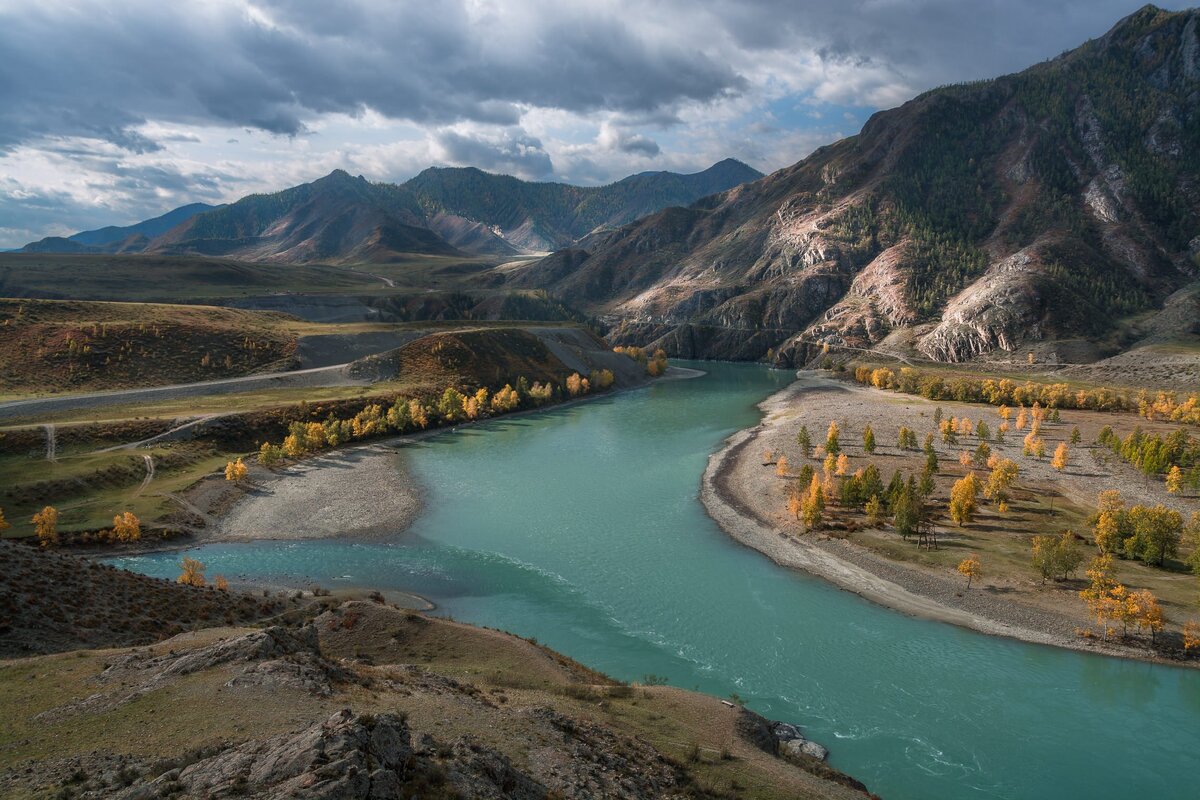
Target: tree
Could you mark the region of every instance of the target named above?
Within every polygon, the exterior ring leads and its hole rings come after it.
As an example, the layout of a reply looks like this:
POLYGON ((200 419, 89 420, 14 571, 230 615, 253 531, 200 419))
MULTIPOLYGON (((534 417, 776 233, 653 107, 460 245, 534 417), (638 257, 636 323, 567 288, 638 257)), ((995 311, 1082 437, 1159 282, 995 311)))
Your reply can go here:
POLYGON ((229 586, 227 579, 221 575, 215 577, 213 584, 215 589, 219 591, 223 591, 228 592, 229 586))
POLYGON ((1002 403, 997 410, 998 414, 1004 422, 1008 422, 1011 417, 1012 411, 1010 407, 1002 403))
POLYGON ((122 542, 135 542, 141 539, 140 521, 131 511, 127 511, 122 514, 113 517, 113 535, 116 540, 122 542))
POLYGON ((967 578, 967 589, 969 589, 973 580, 980 577, 982 572, 980 562, 976 554, 971 554, 960 562, 957 568, 958 572, 967 578))
POLYGON ((42 547, 53 547, 59 544, 59 535, 57 530, 58 518, 58 512, 53 506, 45 506, 42 511, 35 514, 32 518, 38 540, 42 547))
POLYGON ((848 457, 844 452, 838 455, 836 462, 835 474, 839 476, 843 476, 847 474, 849 468, 848 457))
POLYGON ((983 442, 991 438, 991 433, 990 428, 985 421, 981 419, 976 424, 975 429, 977 437, 983 442))
POLYGON ((1094 532, 1094 539, 1098 550, 1102 553, 1112 554, 1120 552, 1123 543, 1122 526, 1120 521, 1122 512, 1103 512, 1098 516, 1094 532))
POLYGON ((189 557, 184 557, 180 563, 181 573, 177 578, 177 583, 197 587, 203 587, 207 584, 204 575, 206 567, 203 563, 196 559, 189 557))
POLYGON ((1007 458, 1000 460, 993 469, 984 488, 984 495, 998 504, 998 509, 1002 512, 1006 510, 1010 497, 1009 493, 1019 474, 1018 464, 1007 458))
POLYGON ((1141 630, 1149 630, 1151 637, 1152 645, 1155 640, 1156 634, 1162 631, 1164 627, 1164 615, 1155 595, 1148 590, 1143 589, 1137 592, 1131 593, 1132 603, 1136 608, 1136 623, 1141 630))
POLYGON ((567 378, 566 385, 568 393, 571 397, 576 397, 583 393, 582 377, 577 373, 574 373, 567 378))
POLYGON ((591 385, 600 391, 606 390, 612 386, 615 381, 614 373, 608 369, 597 369, 590 373, 589 378, 591 385))
POLYGON ((1183 645, 1185 654, 1190 653, 1191 650, 1200 648, 1200 623, 1190 620, 1183 625, 1183 645))
POLYGON ((1074 533, 1065 530, 1060 536, 1034 536, 1031 541, 1032 563, 1041 575, 1044 583, 1048 579, 1061 576, 1064 580, 1082 564, 1083 555, 1076 545, 1074 533))
POLYGON ((263 442, 259 450, 258 459, 259 463, 266 467, 271 468, 278 464, 282 459, 284 454, 282 448, 277 445, 273 445, 269 442, 263 442))
POLYGON ((1028 418, 1026 410, 1022 407, 1019 411, 1016 419, 1015 426, 1017 430, 1023 430, 1028 423, 1028 418))
POLYGON ((825 500, 824 491, 818 476, 814 475, 802 507, 802 516, 807 530, 814 530, 820 527, 822 514, 825 507, 825 500))
POLYGON ((1200 510, 1193 513, 1183 535, 1184 540, 1189 543, 1192 549, 1188 562, 1194 574, 1200 577, 1200 510))
POLYGON ((797 444, 801 447, 802 456, 807 459, 812 455, 812 444, 810 435, 806 425, 802 425, 797 435, 797 444))
POLYGON ((839 427, 835 421, 831 421, 827 433, 827 437, 825 445, 825 450, 828 455, 836 455, 840 452, 839 437, 840 431, 839 427))
POLYGON ((464 415, 464 405, 465 396, 453 387, 447 387, 438 402, 437 411, 445 422, 452 423, 462 420, 464 415))
POLYGON ((1182 471, 1178 465, 1173 465, 1168 472, 1165 483, 1166 490, 1170 493, 1179 493, 1183 487, 1183 475, 1182 471))
POLYGON ((518 407, 520 400, 518 393, 511 385, 507 384, 494 394, 491 400, 492 411, 499 413, 505 413, 513 411, 518 407))
POLYGON ((800 487, 794 486, 789 491, 787 499, 787 512, 799 521, 804 505, 804 494, 800 487))
POLYGON ((979 445, 976 449, 973 455, 973 461, 976 467, 981 469, 987 467, 992 457, 992 452, 990 447, 985 441, 981 441, 979 445))
POLYGON ((776 475, 782 477, 787 477, 788 463, 786 456, 781 454, 776 463, 776 475))
POLYGON ((966 476, 955 483, 951 490, 949 511, 953 521, 961 527, 970 524, 977 509, 977 497, 981 487, 980 483, 974 472, 969 472, 966 476))
POLYGON ((8 529, 12 527, 6 520, 4 516, 3 510, 4 509, 0 508, 0 532, 8 529))
POLYGON ((937 406, 934 412, 933 418, 935 425, 941 425, 943 418, 943 411, 941 407, 937 406))
POLYGON ((873 494, 867 502, 865 507, 865 511, 868 524, 873 527, 878 526, 883 518, 883 505, 877 494, 873 494))
POLYGON ((246 478, 248 473, 248 469, 244 463, 242 458, 239 457, 234 461, 227 462, 225 470, 225 477, 227 481, 240 482, 246 478))
POLYGON ((1153 563, 1161 567, 1167 558, 1177 555, 1183 529, 1183 520, 1181 514, 1160 504, 1153 507, 1135 506, 1129 511, 1129 520, 1134 534, 1124 541, 1124 552, 1130 557, 1137 558, 1148 564, 1153 563))
POLYGON ((1072 430, 1070 437, 1070 443, 1073 445, 1078 445, 1081 440, 1081 435, 1078 427, 1076 425, 1072 430))
POLYGON ((1090 585, 1080 592, 1080 596, 1088 606, 1090 611, 1104 629, 1104 638, 1107 638, 1108 622, 1116 617, 1113 601, 1112 591, 1119 586, 1116 582, 1112 554, 1102 553, 1093 559, 1086 572, 1090 585))
POLYGON ((874 453, 876 448, 876 440, 873 430, 869 424, 867 424, 864 429, 863 436, 863 445, 865 453, 874 453))
POLYGON ((1061 471, 1067 467, 1069 462, 1069 454, 1067 446, 1065 442, 1060 442, 1055 451, 1051 464, 1056 470, 1061 471))

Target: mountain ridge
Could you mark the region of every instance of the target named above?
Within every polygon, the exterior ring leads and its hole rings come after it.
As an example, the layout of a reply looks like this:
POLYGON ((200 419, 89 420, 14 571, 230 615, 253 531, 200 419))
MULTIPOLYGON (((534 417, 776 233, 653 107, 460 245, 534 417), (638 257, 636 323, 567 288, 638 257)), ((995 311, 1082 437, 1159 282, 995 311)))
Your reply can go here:
POLYGON ((1152 311, 1170 294, 1195 280, 1200 259, 1200 12, 1167 12, 1147 6, 1118 23, 1109 34, 1014 75, 931 90, 896 108, 873 114, 860 133, 819 149, 799 163, 683 208, 670 208, 635 221, 608 235, 586 254, 561 254, 533 264, 514 277, 514 285, 543 287, 562 300, 608 320, 613 340, 661 347, 676 356, 774 360, 783 364, 805 364, 827 344, 869 349, 883 347, 944 361, 960 361, 1033 344, 1111 333, 1113 321, 1152 311))
POLYGON ((183 214, 201 204, 186 206, 137 225, 78 234, 67 239, 52 237, 26 245, 22 252, 193 254, 285 263, 385 263, 412 253, 459 256, 467 254, 509 256, 571 244, 598 228, 613 227, 671 204, 688 204, 705 195, 762 174, 731 158, 698 173, 643 172, 601 187, 580 187, 562 183, 534 183, 473 168, 431 167, 403 184, 373 183, 338 168, 322 178, 275 192, 248 195, 233 203, 183 214), (179 215, 176 224, 162 227, 172 215, 179 215))

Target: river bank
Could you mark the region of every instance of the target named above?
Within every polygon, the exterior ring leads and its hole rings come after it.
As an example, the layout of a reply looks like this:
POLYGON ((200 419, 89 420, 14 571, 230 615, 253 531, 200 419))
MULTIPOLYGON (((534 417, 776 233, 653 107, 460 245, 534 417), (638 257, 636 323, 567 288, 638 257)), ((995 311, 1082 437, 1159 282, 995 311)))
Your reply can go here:
MULTIPOLYGON (((945 622, 992 635, 1009 637, 1032 643, 1178 665, 1195 665, 1162 657, 1148 649, 1079 635, 1091 622, 1082 614, 1063 613, 1013 598, 1016 588, 1011 581, 983 582, 967 592, 960 578, 921 566, 889 559, 847 537, 806 533, 784 513, 784 482, 764 467, 763 450, 781 451, 793 442, 803 414, 819 407, 826 417, 841 419, 848 398, 870 391, 818 374, 802 374, 797 381, 758 404, 764 416, 757 426, 734 433, 709 460, 701 480, 700 498, 707 513, 730 538, 767 556, 777 564, 812 574, 873 602, 911 616, 945 622)), ((881 403, 875 429, 896 424, 894 410, 881 403)), ((825 428, 814 428, 809 421, 810 431, 817 440, 825 428)), ((802 458, 789 459, 797 469, 802 458)))

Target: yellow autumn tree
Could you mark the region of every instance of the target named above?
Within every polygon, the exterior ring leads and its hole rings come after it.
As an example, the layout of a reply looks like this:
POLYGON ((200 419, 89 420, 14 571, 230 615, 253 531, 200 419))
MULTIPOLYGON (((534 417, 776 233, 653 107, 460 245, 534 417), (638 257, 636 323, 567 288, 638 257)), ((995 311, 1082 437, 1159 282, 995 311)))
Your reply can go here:
POLYGON ((614 373, 608 369, 597 369, 592 371, 589 377, 592 386, 599 391, 605 390, 611 387, 615 380, 614 373))
POLYGON ((1166 490, 1170 493, 1179 493, 1183 487, 1183 475, 1182 471, 1178 465, 1173 465, 1168 472, 1166 478, 1166 490))
POLYGON ((843 476, 847 474, 849 467, 848 457, 844 452, 838 455, 835 464, 835 474, 839 476, 843 476))
POLYGON ((515 389, 507 383, 503 388, 495 393, 491 400, 491 405, 494 412, 505 413, 516 409, 519 404, 519 395, 515 389))
POLYGON ((801 512, 806 529, 814 530, 820 527, 822 514, 825 506, 825 494, 819 478, 814 474, 808 491, 803 501, 801 512))
POLYGON ((1136 623, 1141 630, 1149 631, 1152 643, 1154 642, 1157 634, 1163 630, 1165 624, 1163 612, 1155 596, 1151 591, 1143 589, 1132 594, 1133 604, 1136 608, 1136 623))
POLYGON ((788 476, 788 462, 786 456, 781 454, 776 463, 776 475, 782 477, 788 476))
POLYGON ((957 525, 964 526, 970 524, 977 510, 977 499, 981 488, 981 484, 974 472, 969 472, 965 477, 955 482, 951 490, 949 510, 951 518, 957 525))
POLYGON ((204 587, 206 584, 204 573, 206 568, 204 564, 198 560, 190 557, 184 557, 180 563, 181 573, 177 578, 177 583, 197 587, 204 587))
POLYGON ((38 540, 42 547, 52 547, 59 545, 59 535, 57 530, 58 518, 58 512, 53 506, 45 506, 43 510, 33 515, 32 520, 38 540))
POLYGON ((283 448, 278 445, 274 445, 269 442, 264 441, 261 446, 259 451, 258 458, 259 463, 268 468, 272 467, 278 464, 284 455, 283 448))
POLYGON ((1190 620, 1183 625, 1183 645, 1185 654, 1190 653, 1191 650, 1200 648, 1200 623, 1190 620))
POLYGON ((1022 407, 1019 411, 1016 419, 1015 426, 1016 430, 1023 430, 1028 423, 1028 418, 1026 409, 1022 407))
POLYGON ((228 591, 229 587, 227 579, 222 574, 215 577, 213 584, 215 589, 219 591, 228 591))
POLYGON ((997 503, 997 509, 1002 513, 1007 511, 1010 498, 1010 491, 1019 474, 1018 464, 1009 459, 1001 459, 994 466, 984 487, 984 495, 997 503))
POLYGON ((581 376, 577 373, 573 373, 567 378, 566 385, 568 394, 572 397, 578 397, 583 391, 582 384, 583 380, 581 376))
POLYGON ((225 480, 235 482, 241 482, 247 477, 248 469, 244 463, 242 458, 238 457, 235 461, 228 461, 225 470, 225 480))
POLYGON ((1060 442, 1055 450, 1051 463, 1056 470, 1062 471, 1069 465, 1069 451, 1065 442, 1060 442))
POLYGON ((140 519, 129 510, 121 514, 114 516, 112 534, 117 541, 124 542, 135 542, 141 539, 140 519))
POLYGON ((957 571, 967 578, 967 589, 969 589, 973 580, 979 578, 982 573, 981 563, 977 555, 971 554, 960 562, 957 567, 957 571))

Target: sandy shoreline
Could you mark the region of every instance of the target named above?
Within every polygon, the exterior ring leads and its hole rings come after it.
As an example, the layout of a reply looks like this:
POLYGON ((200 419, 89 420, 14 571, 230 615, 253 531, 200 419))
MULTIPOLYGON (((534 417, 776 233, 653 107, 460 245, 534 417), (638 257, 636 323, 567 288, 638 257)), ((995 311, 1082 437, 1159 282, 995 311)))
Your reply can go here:
POLYGON ((1005 636, 1032 643, 1178 665, 1182 663, 1160 658, 1147 650, 1082 638, 1075 631, 1081 624, 1077 619, 1015 601, 979 588, 964 593, 961 581, 945 579, 903 563, 888 560, 846 540, 794 534, 775 525, 765 504, 769 499, 762 489, 761 438, 776 432, 783 420, 782 411, 804 393, 849 391, 845 384, 817 374, 801 374, 797 381, 758 404, 764 415, 759 425, 732 434, 718 451, 711 455, 701 481, 700 499, 710 517, 734 540, 765 555, 777 564, 809 573, 882 606, 913 616, 957 625, 991 635, 1005 636))

